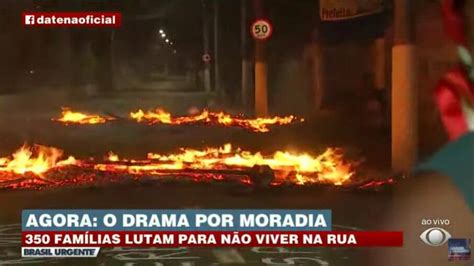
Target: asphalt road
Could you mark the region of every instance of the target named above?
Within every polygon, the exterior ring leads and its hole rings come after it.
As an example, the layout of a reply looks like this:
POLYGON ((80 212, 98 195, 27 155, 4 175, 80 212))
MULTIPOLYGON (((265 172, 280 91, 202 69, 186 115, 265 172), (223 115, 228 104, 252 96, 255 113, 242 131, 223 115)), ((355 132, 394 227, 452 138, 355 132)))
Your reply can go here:
POLYGON ((432 226, 421 224, 424 219, 448 219, 451 223, 443 226, 453 237, 474 239, 474 215, 464 202, 459 192, 445 176, 427 175, 407 179, 385 191, 343 191, 332 188, 313 187, 287 188, 268 188, 250 192, 229 184, 187 184, 179 183, 157 184, 124 184, 115 186, 74 189, 62 189, 38 191, 0 191, 0 265, 47 263, 59 265, 312 265, 349 265, 373 266, 383 265, 444 266, 448 265, 465 266, 472 266, 473 261, 447 262, 447 245, 432 248, 420 241, 420 234, 432 226), (404 232, 404 248, 310 248, 306 249, 278 248, 200 249, 162 249, 158 248, 142 249, 103 249, 98 259, 59 259, 49 260, 20 258, 20 235, 19 226, 21 210, 27 208, 230 208, 279 208, 332 209, 333 215, 333 229, 338 230, 399 230, 404 232))
MULTIPOLYGON (((59 265, 216 265, 224 264, 275 265, 386 265, 390 262, 394 265, 422 266, 446 265, 446 250, 428 250, 426 258, 436 257, 436 263, 425 262, 414 264, 400 262, 399 258, 410 258, 407 254, 417 254, 409 250, 386 261, 382 260, 374 263, 373 257, 387 249, 350 249, 338 248, 292 249, 281 248, 273 249, 161 249, 157 248, 136 250, 124 249, 104 249, 97 260, 33 259, 20 258, 19 239, 20 210, 27 208, 263 208, 278 208, 333 209, 333 228, 344 230, 402 230, 418 223, 422 214, 428 217, 434 213, 441 215, 436 204, 444 204, 447 214, 459 209, 456 204, 439 203, 440 195, 449 184, 440 184, 441 191, 432 191, 431 180, 417 186, 408 185, 401 189, 410 195, 396 193, 391 189, 380 191, 344 191, 332 188, 318 187, 274 187, 250 192, 238 186, 226 184, 170 183, 130 183, 113 186, 82 188, 67 188, 39 191, 0 191, 0 265, 53 263, 59 265), (393 202, 405 198, 410 199, 397 208, 393 202), (420 195, 428 196, 424 201, 417 200, 420 195), (405 222, 410 224, 401 226, 405 222)), ((142 158, 147 152, 165 152, 175 151, 180 147, 191 147, 218 146, 228 142, 252 151, 272 151, 286 149, 317 153, 330 146, 343 147, 349 158, 366 160, 360 172, 382 178, 388 175, 388 139, 378 132, 362 130, 358 120, 325 116, 307 120, 304 124, 279 128, 267 134, 255 134, 236 129, 188 126, 177 127, 163 126, 152 127, 124 121, 98 126, 63 126, 51 122, 50 118, 59 113, 59 105, 58 112, 25 112, 18 114, 13 111, 0 113, 0 151, 2 156, 9 154, 24 142, 44 144, 64 149, 67 154, 81 158, 89 156, 100 157, 110 151, 130 157, 142 158)), ((407 233, 412 244, 421 245, 418 238, 421 228, 417 227, 407 233)), ((461 223, 467 221, 471 216, 465 212, 460 212, 451 218, 461 223)), ((451 201, 458 203, 463 201, 451 196, 451 201)), ((465 231, 459 231, 460 236, 466 236, 465 231)))
MULTIPOLYGON (((271 208, 322 209, 328 208, 333 210, 333 226, 335 230, 375 230, 380 227, 377 217, 384 215, 384 211, 390 202, 390 191, 378 192, 360 192, 341 191, 331 188, 269 188, 251 192, 243 191, 238 187, 226 185, 192 184, 148 184, 147 186, 133 185, 123 185, 114 187, 79 189, 66 189, 39 191, 1 191, 0 196, 0 264, 10 264, 43 263, 47 260, 38 259, 32 260, 19 258, 19 222, 21 210, 27 208, 150 208, 158 209, 169 208, 271 208), (367 213, 368 205, 371 211, 367 213)), ((216 265, 224 264, 273 265, 367 265, 367 249, 325 248, 291 249, 281 248, 197 249, 161 249, 157 248, 132 250, 128 249, 103 249, 97 260, 71 259, 48 259, 47 262, 59 265, 216 265)))

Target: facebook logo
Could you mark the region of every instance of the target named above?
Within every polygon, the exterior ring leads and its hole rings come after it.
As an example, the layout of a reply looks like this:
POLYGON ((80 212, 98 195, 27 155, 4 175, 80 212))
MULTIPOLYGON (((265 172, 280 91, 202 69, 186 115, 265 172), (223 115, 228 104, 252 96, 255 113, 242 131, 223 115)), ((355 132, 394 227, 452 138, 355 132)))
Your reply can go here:
POLYGON ((24 24, 27 25, 34 25, 35 23, 35 16, 33 15, 25 15, 24 18, 24 24))

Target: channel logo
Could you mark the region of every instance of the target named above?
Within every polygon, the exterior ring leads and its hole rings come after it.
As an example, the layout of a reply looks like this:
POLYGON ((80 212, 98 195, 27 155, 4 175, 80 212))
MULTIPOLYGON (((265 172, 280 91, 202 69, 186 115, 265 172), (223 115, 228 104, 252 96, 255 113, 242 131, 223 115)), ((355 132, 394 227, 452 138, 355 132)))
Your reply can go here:
POLYGON ((452 261, 461 260, 470 260, 471 256, 471 239, 452 238, 448 240, 448 260, 452 261))
POLYGON ((420 236, 420 239, 426 244, 432 246, 440 246, 444 244, 451 238, 451 234, 444 229, 442 228, 436 227, 432 227, 434 228, 429 228, 422 232, 420 236))

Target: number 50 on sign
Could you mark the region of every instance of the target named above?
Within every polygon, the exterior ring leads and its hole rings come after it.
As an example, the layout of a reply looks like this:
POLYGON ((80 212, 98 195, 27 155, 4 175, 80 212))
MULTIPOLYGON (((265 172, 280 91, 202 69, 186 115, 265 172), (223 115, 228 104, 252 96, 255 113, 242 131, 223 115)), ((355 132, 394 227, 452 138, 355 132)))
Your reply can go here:
POLYGON ((260 19, 251 24, 251 32, 253 37, 258 40, 265 40, 271 37, 273 30, 271 23, 269 21, 262 19, 260 19))

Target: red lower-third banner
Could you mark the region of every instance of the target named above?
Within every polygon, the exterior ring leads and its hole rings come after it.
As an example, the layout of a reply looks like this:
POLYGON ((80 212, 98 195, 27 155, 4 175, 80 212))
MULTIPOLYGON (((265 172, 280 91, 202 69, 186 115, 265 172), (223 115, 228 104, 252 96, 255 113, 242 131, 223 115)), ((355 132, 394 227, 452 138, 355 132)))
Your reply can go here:
POLYGON ((212 231, 185 231, 181 232, 171 231, 82 231, 45 232, 35 231, 22 233, 22 247, 52 247, 56 246, 67 247, 146 247, 150 246, 171 247, 214 247, 219 246, 224 247, 251 247, 255 246, 268 247, 284 246, 289 247, 309 247, 322 246, 345 247, 349 246, 358 247, 401 247, 403 243, 403 232, 361 231, 338 231, 322 232, 306 231, 292 232, 248 231, 242 232, 212 231))

